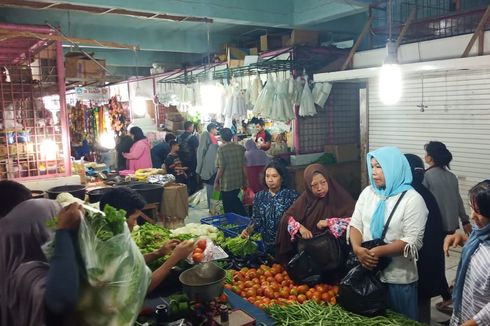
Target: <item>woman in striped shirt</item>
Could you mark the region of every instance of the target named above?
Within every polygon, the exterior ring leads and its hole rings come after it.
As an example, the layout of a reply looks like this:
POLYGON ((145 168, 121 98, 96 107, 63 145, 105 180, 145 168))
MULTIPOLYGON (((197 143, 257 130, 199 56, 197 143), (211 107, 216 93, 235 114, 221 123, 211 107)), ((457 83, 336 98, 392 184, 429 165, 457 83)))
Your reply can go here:
POLYGON ((490 273, 488 272, 490 269, 490 180, 485 180, 474 186, 469 192, 471 212, 471 217, 473 224, 473 230, 469 237, 456 233, 447 237, 444 244, 444 250, 448 255, 448 250, 450 246, 460 245, 465 242, 457 272, 456 283, 453 292, 454 311, 449 325, 477 326, 490 325, 490 273))

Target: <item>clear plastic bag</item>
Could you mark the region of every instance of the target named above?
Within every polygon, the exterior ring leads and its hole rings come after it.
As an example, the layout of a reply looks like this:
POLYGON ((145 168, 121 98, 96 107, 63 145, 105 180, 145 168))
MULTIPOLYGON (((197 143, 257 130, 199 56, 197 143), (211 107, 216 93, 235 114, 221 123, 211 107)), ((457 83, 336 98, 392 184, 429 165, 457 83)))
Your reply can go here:
POLYGON ((206 188, 203 188, 195 193, 191 196, 189 198, 189 206, 193 208, 207 209, 208 208, 207 201, 207 193, 206 188))
POLYGON ((124 223, 124 231, 106 241, 99 240, 83 218, 80 223, 79 236, 79 248, 86 272, 85 279, 81 286, 81 296, 76 310, 78 319, 83 323, 89 325, 118 325, 133 325, 140 310, 150 282, 151 272, 145 263, 142 255, 131 237, 126 223, 124 223))

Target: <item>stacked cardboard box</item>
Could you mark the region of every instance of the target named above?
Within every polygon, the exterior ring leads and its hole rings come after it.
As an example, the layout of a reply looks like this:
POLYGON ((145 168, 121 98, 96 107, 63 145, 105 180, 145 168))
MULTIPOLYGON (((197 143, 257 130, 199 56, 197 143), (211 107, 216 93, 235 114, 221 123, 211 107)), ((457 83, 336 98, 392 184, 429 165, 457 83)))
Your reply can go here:
POLYGON ((182 130, 184 127, 184 117, 178 112, 168 112, 166 116, 165 125, 166 128, 173 131, 182 130))
POLYGON ((96 59, 97 63, 82 54, 80 55, 72 55, 65 58, 65 74, 66 78, 92 79, 96 80, 105 79, 105 70, 101 66, 105 67, 105 60, 96 59))

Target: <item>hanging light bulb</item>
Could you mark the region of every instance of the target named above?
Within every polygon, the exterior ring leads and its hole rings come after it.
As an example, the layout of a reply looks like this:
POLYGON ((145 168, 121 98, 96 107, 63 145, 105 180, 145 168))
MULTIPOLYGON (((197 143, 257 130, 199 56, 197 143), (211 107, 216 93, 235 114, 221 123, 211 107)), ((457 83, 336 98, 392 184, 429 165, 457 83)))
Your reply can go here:
POLYGON ((389 0, 387 9, 389 34, 388 41, 386 45, 387 55, 380 70, 379 81, 379 96, 382 103, 386 105, 392 105, 397 103, 401 97, 402 87, 402 76, 400 67, 397 60, 397 50, 396 43, 392 41, 391 15, 392 5, 392 1, 389 0))
POLYGON ((395 55, 396 55, 396 48, 394 52, 390 47, 392 48, 396 47, 394 43, 389 41, 387 45, 388 55, 380 71, 379 80, 379 96, 381 101, 386 105, 391 105, 396 104, 399 100, 401 96, 402 86, 402 76, 400 67, 397 63, 395 55))

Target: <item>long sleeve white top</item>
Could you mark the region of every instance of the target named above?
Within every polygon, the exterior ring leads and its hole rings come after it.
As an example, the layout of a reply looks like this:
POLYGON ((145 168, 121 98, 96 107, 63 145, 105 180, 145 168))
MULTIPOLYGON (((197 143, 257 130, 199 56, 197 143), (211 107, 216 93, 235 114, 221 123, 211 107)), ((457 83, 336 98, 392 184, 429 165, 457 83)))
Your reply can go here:
MULTIPOLYGON (((423 236, 428 213, 427 208, 423 199, 415 190, 409 189, 401 201, 396 210, 389 225, 384 241, 390 243, 396 240, 401 240, 407 243, 404 253, 394 257, 389 266, 383 270, 380 276, 381 281, 394 284, 409 284, 418 280, 416 261, 418 251, 422 246, 423 236)), ((356 204, 350 225, 360 231, 362 235, 362 241, 368 241, 373 239, 371 233, 370 226, 372 217, 380 197, 374 191, 371 186, 367 186, 362 192, 356 204)), ((385 219, 385 224, 401 194, 394 195, 386 200, 385 219)))

